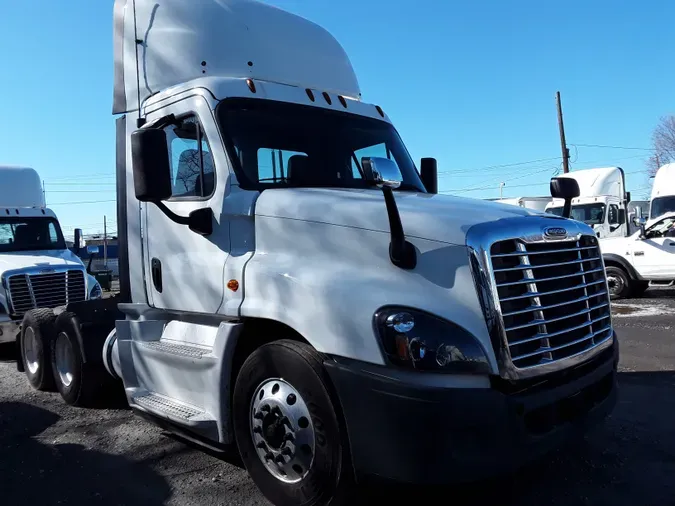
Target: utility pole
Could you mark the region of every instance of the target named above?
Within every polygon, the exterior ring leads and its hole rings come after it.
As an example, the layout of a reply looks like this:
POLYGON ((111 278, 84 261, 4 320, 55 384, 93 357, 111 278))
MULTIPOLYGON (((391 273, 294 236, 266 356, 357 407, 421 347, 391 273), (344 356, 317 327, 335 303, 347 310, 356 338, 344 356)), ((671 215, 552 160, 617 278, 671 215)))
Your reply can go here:
POLYGON ((104 269, 107 269, 107 224, 106 217, 104 214, 104 232, 103 247, 104 265, 104 269))
POLYGON ((569 150, 566 145, 565 133, 564 128, 562 109, 560 93, 558 90, 556 93, 556 102, 558 118, 558 124, 559 128, 563 163, 563 173, 569 173, 569 150))
POLYGON ((500 182, 500 199, 504 198, 503 197, 503 187, 505 186, 505 182, 500 182))

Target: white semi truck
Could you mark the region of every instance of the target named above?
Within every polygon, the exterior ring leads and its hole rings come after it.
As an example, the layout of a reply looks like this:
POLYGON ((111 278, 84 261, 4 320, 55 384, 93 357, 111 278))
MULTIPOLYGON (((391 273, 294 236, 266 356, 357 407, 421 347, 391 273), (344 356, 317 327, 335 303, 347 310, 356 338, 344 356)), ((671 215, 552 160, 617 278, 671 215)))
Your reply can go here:
MULTIPOLYGON (((123 386, 132 410, 209 448, 223 449, 235 443, 256 486, 276 505, 344 504, 353 484, 370 475, 407 482, 440 483, 481 478, 522 465, 603 419, 614 407, 619 346, 612 324, 604 267, 596 235, 583 223, 510 206, 436 194, 436 163, 423 158, 419 172, 382 107, 364 102, 347 54, 329 33, 311 22, 262 3, 239 0, 115 0, 115 113, 117 117, 117 181, 120 293, 116 298, 70 305, 57 318, 25 319, 21 336, 33 332, 71 352, 54 358, 57 388, 70 404, 84 404, 99 394, 101 363, 123 386)), ((575 182, 553 179, 552 195, 570 200, 579 193, 575 182)))
POLYGON ((653 220, 669 212, 675 212, 675 163, 670 163, 660 167, 654 177, 650 201, 650 206, 649 219, 653 220))
MULTIPOLYGON (((37 308, 53 308, 70 303, 101 297, 101 287, 92 276, 87 275, 82 261, 68 249, 55 213, 45 205, 41 179, 35 170, 28 167, 0 166, 0 343, 15 343, 22 319, 28 311, 37 308)), ((26 358, 29 368, 36 368, 38 364, 35 357, 37 344, 30 336, 24 341, 26 358)), ((42 374, 35 369, 37 385, 42 381, 42 374)), ((45 381, 53 385, 51 375, 45 375, 45 381)))
MULTIPOLYGON (((629 224, 626 209, 631 195, 626 192, 624 170, 619 167, 609 167, 578 170, 559 176, 561 177, 575 179, 578 183, 580 190, 580 196, 572 201, 571 217, 576 220, 581 221, 592 227, 599 238, 614 237, 627 237, 629 230, 629 224)), ((563 202, 559 199, 555 199, 546 206, 546 212, 553 214, 561 215, 563 208, 563 202)))

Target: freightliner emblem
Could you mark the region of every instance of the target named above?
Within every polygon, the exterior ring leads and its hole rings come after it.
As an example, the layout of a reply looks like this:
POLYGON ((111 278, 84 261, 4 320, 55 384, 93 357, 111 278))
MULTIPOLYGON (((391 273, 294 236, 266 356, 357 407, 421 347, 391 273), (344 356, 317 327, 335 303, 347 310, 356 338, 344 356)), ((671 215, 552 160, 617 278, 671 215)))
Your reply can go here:
POLYGON ((549 227, 544 229, 544 234, 546 237, 555 238, 562 238, 567 236, 567 231, 565 228, 559 227, 549 227))

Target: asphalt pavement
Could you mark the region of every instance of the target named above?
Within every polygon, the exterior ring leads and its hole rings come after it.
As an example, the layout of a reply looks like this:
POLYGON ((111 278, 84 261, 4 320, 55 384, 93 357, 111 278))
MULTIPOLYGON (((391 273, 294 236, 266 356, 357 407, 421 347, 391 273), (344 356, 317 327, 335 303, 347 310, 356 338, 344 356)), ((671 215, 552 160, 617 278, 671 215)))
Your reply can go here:
MULTIPOLYGON (((19 506, 31 504, 52 505, 266 505, 233 452, 224 455, 208 454, 132 415, 123 400, 112 401, 105 409, 80 409, 66 406, 57 394, 31 391, 23 374, 17 372, 9 348, 0 351, 0 503, 19 506)), ((581 442, 559 450, 513 475, 486 482, 435 489, 400 486, 371 486, 360 490, 360 503, 476 505, 494 501, 501 505, 603 505, 622 506, 675 505, 675 326, 675 290, 648 291, 643 299, 621 301, 613 306, 614 322, 621 344, 619 403, 610 419, 581 442)))

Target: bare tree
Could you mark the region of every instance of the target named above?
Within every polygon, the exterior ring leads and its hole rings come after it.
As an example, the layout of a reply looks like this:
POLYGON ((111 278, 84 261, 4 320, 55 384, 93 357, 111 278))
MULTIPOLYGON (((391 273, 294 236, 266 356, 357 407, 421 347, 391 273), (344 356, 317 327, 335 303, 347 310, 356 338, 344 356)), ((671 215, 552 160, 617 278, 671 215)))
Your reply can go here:
POLYGON ((652 134, 652 141, 654 150, 654 154, 647 160, 647 165, 650 176, 654 175, 659 167, 667 163, 675 162, 675 115, 663 116, 652 134))

